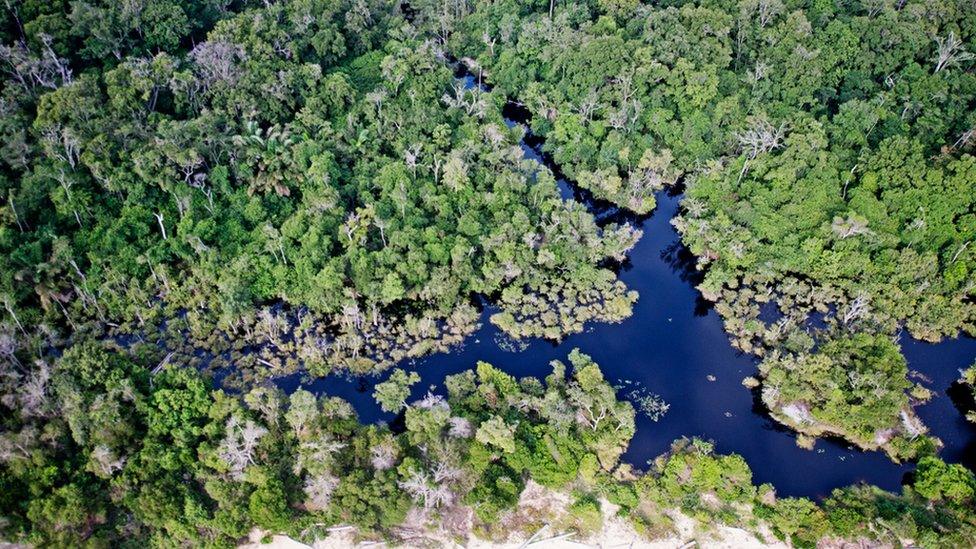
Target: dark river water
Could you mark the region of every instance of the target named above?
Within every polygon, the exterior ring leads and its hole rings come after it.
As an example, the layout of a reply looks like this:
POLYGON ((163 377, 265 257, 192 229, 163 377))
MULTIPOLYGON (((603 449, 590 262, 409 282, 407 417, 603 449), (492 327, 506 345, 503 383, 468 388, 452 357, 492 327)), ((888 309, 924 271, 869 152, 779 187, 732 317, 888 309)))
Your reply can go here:
MULTIPOLYGON (((771 482, 782 496, 822 497, 839 487, 862 481, 896 491, 911 466, 894 464, 881 452, 862 452, 840 441, 819 440, 812 451, 795 445, 795 435, 773 422, 741 382, 756 371, 756 360, 733 350, 718 315, 700 299, 692 260, 670 223, 681 196, 661 191, 653 216, 631 220, 645 232, 620 272, 620 278, 640 295, 632 317, 619 324, 592 324, 585 333, 570 336, 558 345, 534 338, 516 346, 487 320, 491 310, 485 310, 481 329, 451 353, 434 355, 401 366, 418 371, 423 380, 414 387, 412 399, 420 398, 429 390, 442 394, 444 377, 472 368, 481 359, 513 375, 543 377, 551 372, 550 360, 565 359, 574 347, 596 359, 608 379, 621 388, 617 395, 624 398, 635 388, 660 395, 671 407, 657 422, 638 413, 636 434, 624 459, 639 468, 646 468, 647 461, 667 451, 675 438, 696 436, 713 441, 719 452, 741 454, 751 466, 756 483, 771 482)), ((971 364, 976 356, 976 339, 954 339, 934 346, 903 337, 902 344, 910 369, 921 373, 936 396, 918 410, 924 421, 945 444, 942 455, 946 460, 976 466, 976 428, 957 410, 947 392, 961 369, 971 364)), ((387 376, 348 379, 337 375, 310 381, 297 374, 276 381, 288 393, 301 386, 312 392, 342 397, 352 403, 363 422, 392 421, 396 416, 382 412, 372 398, 373 385, 387 376)), ((565 198, 576 198, 588 203, 599 217, 615 217, 614 210, 601 206, 561 179, 560 188, 565 198)), ((542 161, 535 138, 522 145, 528 156, 542 161)), ((518 108, 508 108, 507 116, 525 120, 518 108)))

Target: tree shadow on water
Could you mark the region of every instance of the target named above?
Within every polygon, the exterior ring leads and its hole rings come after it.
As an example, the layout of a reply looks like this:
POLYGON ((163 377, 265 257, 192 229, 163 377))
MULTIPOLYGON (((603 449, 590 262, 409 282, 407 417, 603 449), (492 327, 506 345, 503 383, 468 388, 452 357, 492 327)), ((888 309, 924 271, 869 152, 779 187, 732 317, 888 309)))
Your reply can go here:
POLYGON ((697 268, 697 259, 685 245, 678 238, 661 250, 660 257, 679 278, 683 282, 691 286, 695 293, 695 301, 694 314, 698 317, 705 316, 713 309, 713 304, 704 298, 696 288, 703 282, 705 273, 697 268))

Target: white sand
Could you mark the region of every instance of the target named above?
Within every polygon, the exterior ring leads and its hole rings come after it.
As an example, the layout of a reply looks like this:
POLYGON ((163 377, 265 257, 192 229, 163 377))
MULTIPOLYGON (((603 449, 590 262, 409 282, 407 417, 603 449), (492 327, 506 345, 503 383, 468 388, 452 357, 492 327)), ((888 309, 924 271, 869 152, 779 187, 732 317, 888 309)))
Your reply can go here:
MULTIPOLYGON (((621 548, 642 549, 676 549, 680 548, 723 549, 788 548, 786 544, 776 541, 768 542, 743 529, 721 526, 702 532, 693 519, 675 511, 668 513, 675 525, 676 533, 669 537, 655 540, 647 540, 640 536, 626 520, 616 515, 618 507, 602 500, 603 527, 597 534, 584 539, 545 529, 536 534, 529 545, 527 536, 514 534, 505 542, 491 542, 470 536, 463 546, 451 541, 451 537, 442 533, 432 533, 422 545, 402 544, 397 547, 464 547, 474 549, 514 549, 522 547, 536 549, 578 549, 582 548, 603 549, 621 548)), ((357 544, 355 530, 350 527, 331 532, 325 539, 318 540, 309 546, 282 535, 275 535, 268 544, 261 544, 262 534, 257 531, 252 532, 249 543, 241 546, 242 549, 343 549, 353 547, 386 547, 385 543, 368 542, 357 544)), ((524 517, 539 514, 557 516, 568 503, 567 495, 548 490, 530 481, 520 499, 519 510, 502 520, 503 525, 509 522, 516 524, 524 517)), ((768 535, 763 536, 768 539, 773 539, 768 535)))

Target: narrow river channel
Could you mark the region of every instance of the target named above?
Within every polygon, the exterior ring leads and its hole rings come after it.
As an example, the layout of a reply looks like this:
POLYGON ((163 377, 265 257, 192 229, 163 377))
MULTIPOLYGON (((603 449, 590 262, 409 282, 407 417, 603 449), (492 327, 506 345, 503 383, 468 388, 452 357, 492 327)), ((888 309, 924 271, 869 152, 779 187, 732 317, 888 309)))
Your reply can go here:
MULTIPOLYGON (((812 451, 796 447, 795 436, 772 421, 741 382, 756 370, 755 360, 732 349, 719 316, 699 298, 694 262, 669 222, 678 210, 680 194, 658 192, 658 207, 650 217, 630 220, 645 232, 619 277, 641 295, 632 317, 620 324, 592 324, 587 332, 569 337, 557 345, 537 338, 516 345, 489 323, 490 308, 483 313, 482 327, 459 348, 403 365, 419 372, 423 379, 415 388, 411 399, 420 398, 429 390, 442 393, 444 377, 473 367, 481 359, 514 375, 543 377, 551 372, 550 360, 564 359, 574 347, 593 357, 624 398, 634 389, 659 395, 671 407, 657 422, 639 413, 636 434, 624 459, 639 468, 646 468, 647 461, 667 451, 673 439, 696 436, 713 441, 720 452, 741 454, 751 466, 756 483, 773 482, 781 496, 823 497, 835 488, 862 481, 896 491, 911 466, 894 464, 881 452, 861 452, 840 441, 820 440, 812 451)), ((946 390, 976 355, 976 339, 962 338, 932 346, 903 337, 902 345, 911 369, 920 373, 937 396, 918 410, 924 421, 945 444, 942 454, 946 460, 976 466, 976 430, 954 406, 946 390)), ((372 398, 373 385, 387 376, 352 379, 336 375, 309 381, 298 374, 276 380, 278 385, 289 393, 301 386, 315 393, 338 396, 350 401, 364 422, 395 421, 394 415, 382 412, 372 398)), ((628 219, 594 202, 562 178, 560 188, 565 199, 578 199, 590 206, 598 218, 628 219)), ((522 144, 527 156, 544 163, 539 140, 530 136, 522 144)), ((505 110, 510 124, 525 123, 526 113, 513 106, 505 110)), ((467 85, 476 85, 468 76, 467 85)))

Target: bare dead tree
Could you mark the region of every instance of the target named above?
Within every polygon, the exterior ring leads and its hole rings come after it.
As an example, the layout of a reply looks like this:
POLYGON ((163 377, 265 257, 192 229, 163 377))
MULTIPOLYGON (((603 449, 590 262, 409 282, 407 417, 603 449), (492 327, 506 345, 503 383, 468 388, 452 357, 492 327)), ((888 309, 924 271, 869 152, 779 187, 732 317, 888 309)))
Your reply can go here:
POLYGON ((279 229, 275 227, 270 223, 266 223, 261 227, 262 235, 266 238, 265 248, 272 253, 276 260, 280 260, 284 264, 288 265, 288 260, 285 252, 284 243, 284 238, 279 229))
POLYGON ((239 481, 243 476, 244 470, 250 465, 254 464, 254 454, 260 439, 269 432, 263 427, 249 419, 243 422, 236 415, 232 415, 227 421, 225 429, 225 437, 218 449, 218 455, 228 465, 231 476, 239 481))
POLYGON ((30 459, 33 453, 32 450, 36 446, 40 436, 36 427, 29 425, 18 431, 0 433, 0 462, 7 463, 20 459, 30 459))
POLYGON ((974 54, 965 50, 962 40, 956 36, 954 32, 950 31, 948 37, 936 37, 937 50, 935 74, 949 67, 957 65, 976 58, 974 54))
POLYGON ((24 327, 19 320, 14 309, 11 297, 6 294, 4 294, 0 297, 3 301, 5 309, 24 336, 27 336, 27 333, 24 327))
POLYGON ((844 325, 849 326, 854 322, 869 315, 871 311, 870 306, 870 297, 865 293, 861 291, 850 304, 845 313, 842 320, 844 325))
POLYGON ((927 429, 918 416, 903 409, 900 413, 900 416, 905 432, 909 434, 912 440, 924 434, 927 430, 927 429))
POLYGON ((41 132, 41 141, 44 146, 45 152, 53 159, 58 160, 67 164, 73 169, 75 168, 80 156, 81 143, 70 128, 63 127, 60 124, 55 126, 46 128, 41 132))
POLYGON ((109 477, 124 467, 126 460, 125 456, 118 456, 112 449, 105 445, 97 445, 91 454, 91 459, 93 463, 102 476, 109 477))
POLYGON ((590 121, 598 106, 599 96, 596 90, 591 88, 583 98, 581 99, 579 104, 576 109, 586 122, 590 121))
POLYGON ((396 450, 394 446, 386 441, 375 446, 371 450, 371 457, 370 462, 375 469, 380 471, 392 468, 396 463, 396 450))
POLYGON ((491 56, 494 57, 494 48, 496 41, 490 34, 486 28, 482 35, 482 40, 485 45, 488 46, 489 50, 491 56))
POLYGON ((305 482, 304 489, 306 496, 306 507, 313 510, 322 510, 328 507, 331 502, 332 495, 339 484, 339 479, 328 473, 308 477, 305 482))
POLYGON ((628 182, 631 206, 635 208, 639 207, 647 197, 656 191, 676 183, 681 174, 678 170, 672 167, 673 159, 672 153, 668 148, 656 153, 648 148, 639 160, 636 170, 631 170, 628 176, 628 182))
POLYGON ((454 493, 444 484, 437 481, 437 477, 432 478, 427 472, 412 470, 406 480, 401 481, 397 484, 412 497, 415 502, 419 503, 427 510, 449 505, 454 501, 454 493))
POLYGON ((12 45, 0 45, 0 66, 5 66, 5 71, 25 92, 32 93, 39 87, 53 90, 72 82, 72 72, 66 60, 57 56, 51 46, 53 38, 43 33, 38 35, 42 45, 42 52, 38 55, 31 51, 23 40, 12 45))
POLYGON ((462 81, 458 80, 453 84, 452 88, 453 96, 447 93, 443 94, 441 100, 449 107, 463 110, 469 115, 474 115, 480 118, 484 117, 487 108, 487 104, 484 98, 481 94, 476 94, 474 90, 467 89, 462 81))
POLYGON ((785 7, 781 0, 759 0, 756 5, 757 19, 760 25, 760 28, 764 28, 770 24, 778 15, 784 11, 785 7))
POLYGON ((772 66, 763 60, 757 60, 753 69, 747 71, 747 76, 754 87, 759 81, 760 81, 766 78, 772 69, 772 66))
POLYGON ((208 90, 219 83, 229 86, 235 85, 243 74, 242 64, 247 58, 246 53, 242 47, 230 42, 218 40, 202 42, 190 51, 190 58, 194 61, 196 71, 204 90, 208 90))
POLYGON ((681 203, 687 213, 693 218, 701 218, 707 211, 707 207, 704 201, 693 197, 691 198, 687 198, 681 203))
POLYGON ((18 3, 16 3, 11 0, 4 0, 4 5, 15 22, 19 33, 19 40, 24 43, 27 39, 26 34, 18 10, 18 3))
POLYGON ((347 444, 334 439, 327 435, 321 435, 314 439, 303 442, 299 446, 300 451, 296 459, 293 471, 294 470, 297 475, 303 471, 320 469, 323 463, 327 463, 331 460, 333 455, 345 448, 347 444))
POLYGON ((966 249, 971 243, 973 241, 967 241, 957 250, 950 262, 950 264, 955 263, 956 261, 959 257, 966 249))
POLYGON ((341 312, 340 323, 347 326, 354 327, 359 330, 362 326, 364 318, 358 303, 354 301, 343 304, 341 312))
POLYGON ((412 404, 413 407, 424 409, 448 409, 449 405, 443 396, 434 394, 429 391, 424 398, 412 404))
POLYGON ((786 123, 775 126, 763 117, 754 117, 751 122, 749 127, 743 131, 735 134, 735 138, 741 151, 746 153, 750 159, 754 159, 760 155, 781 148, 788 128, 786 123))
POLYGON ((414 143, 409 147, 404 150, 405 163, 410 170, 414 177, 416 177, 416 171, 418 164, 418 160, 422 147, 422 145, 418 143, 414 143))
POLYGON ((834 217, 831 225, 831 229, 838 238, 842 239, 871 233, 866 219, 853 215, 849 215, 846 219, 839 216, 834 217))
POLYGON ((976 143, 976 126, 963 132, 953 146, 953 149, 967 148, 972 145, 976 143))
POLYGON ((863 9, 865 9, 869 18, 875 18, 884 10, 885 6, 889 4, 889 0, 866 0, 862 2, 863 9))
POLYGON ((41 361, 37 361, 36 366, 26 378, 20 389, 19 397, 21 405, 21 414, 28 417, 41 415, 48 401, 48 394, 47 387, 51 376, 50 367, 47 362, 41 361))
POLYGON ((469 438, 474 435, 474 429, 470 421, 465 418, 455 416, 449 418, 448 423, 449 425, 448 436, 455 438, 469 438))
POLYGON ((20 340, 13 331, 11 331, 8 324, 5 323, 0 326, 0 356, 21 371, 25 370, 24 366, 16 355, 17 352, 20 348, 20 340))
POLYGON ((484 127, 483 131, 485 139, 492 145, 496 147, 505 141, 506 137, 505 135, 496 124, 489 124, 484 127))
POLYGON ((164 214, 161 212, 154 212, 153 214, 157 221, 162 235, 163 240, 167 240, 167 236, 166 229, 164 223, 164 214))
POLYGON ((452 465, 445 461, 438 461, 433 469, 433 479, 435 483, 452 482, 462 479, 464 476, 464 470, 452 465))
POLYGON ((57 56, 52 47, 53 39, 51 36, 45 33, 40 33, 38 37, 43 47, 42 55, 44 60, 48 65, 56 74, 62 85, 69 84, 72 80, 72 72, 66 60, 57 56))

